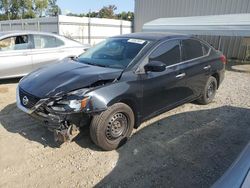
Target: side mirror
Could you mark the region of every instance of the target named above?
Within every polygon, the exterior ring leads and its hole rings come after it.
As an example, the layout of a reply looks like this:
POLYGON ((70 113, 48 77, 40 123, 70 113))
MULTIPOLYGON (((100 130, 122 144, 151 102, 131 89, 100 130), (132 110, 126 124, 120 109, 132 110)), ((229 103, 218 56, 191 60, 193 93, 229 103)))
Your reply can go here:
POLYGON ((144 66, 145 71, 148 72, 148 71, 155 72, 162 72, 166 70, 166 65, 163 63, 159 61, 149 61, 149 62, 148 64, 144 66))

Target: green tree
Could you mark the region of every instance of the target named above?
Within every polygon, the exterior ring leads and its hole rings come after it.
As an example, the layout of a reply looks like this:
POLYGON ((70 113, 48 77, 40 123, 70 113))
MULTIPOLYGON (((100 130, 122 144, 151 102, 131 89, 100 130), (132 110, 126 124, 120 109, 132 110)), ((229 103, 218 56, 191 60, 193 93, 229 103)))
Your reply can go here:
POLYGON ((134 19, 134 13, 129 11, 127 12, 122 12, 118 14, 117 13, 117 18, 122 20, 126 20, 131 21, 134 19))
POLYGON ((90 12, 88 13, 84 16, 94 18, 95 17, 99 17, 99 12, 90 12))
POLYGON ((57 0, 0 0, 0 20, 14 19, 25 18, 32 18, 45 16, 47 15, 52 16, 56 16, 62 13, 61 12, 61 11, 57 4, 57 0))
POLYGON ((115 12, 116 9, 117 11, 117 7, 114 5, 110 5, 108 6, 104 6, 99 12, 98 16, 101 18, 114 18, 116 17, 115 12))
POLYGON ((35 12, 34 11, 33 4, 33 0, 19 0, 19 5, 20 5, 19 9, 19 13, 21 18, 35 18, 36 16, 35 12))
POLYGON ((19 0, 12 0, 11 6, 10 7, 10 11, 11 19, 18 19, 19 17, 19 9, 20 7, 19 0))
POLYGON ((49 0, 49 5, 47 11, 47 15, 52 16, 52 17, 57 16, 61 14, 61 9, 60 8, 57 4, 57 0, 49 0))
POLYGON ((0 21, 4 20, 8 20, 8 17, 4 14, 0 14, 0 21))
POLYGON ((10 19, 11 15, 10 14, 11 0, 1 0, 0 6, 1 10, 1 13, 2 11, 4 15, 9 19, 10 19))
POLYGON ((87 17, 87 14, 81 13, 82 14, 69 13, 68 12, 67 16, 71 16, 80 17, 87 17))
POLYGON ((44 12, 48 7, 48 0, 34 0, 35 9, 34 7, 36 14, 37 15, 40 17, 42 17, 44 12))

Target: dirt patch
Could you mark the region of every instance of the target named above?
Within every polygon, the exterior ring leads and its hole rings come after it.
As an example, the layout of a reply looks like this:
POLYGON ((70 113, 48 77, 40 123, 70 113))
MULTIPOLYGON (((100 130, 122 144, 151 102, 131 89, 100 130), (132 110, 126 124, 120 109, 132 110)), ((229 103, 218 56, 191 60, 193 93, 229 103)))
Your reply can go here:
POLYGON ((242 72, 250 73, 250 64, 245 64, 247 65, 238 65, 232 66, 232 69, 237 71, 242 72))
POLYGON ((0 93, 7 93, 8 92, 8 88, 6 87, 0 87, 0 93))
POLYGON ((41 123, 33 119, 16 108, 15 101, 15 91, 17 83, 0 84, 0 88, 8 88, 7 92, 0 92, 0 187, 104 187, 210 187, 227 169, 250 140, 250 74, 246 73, 228 71, 224 81, 217 94, 214 102, 206 106, 194 104, 187 104, 165 113, 143 124, 133 135, 126 145, 116 151, 106 152, 101 151, 91 142, 87 128, 83 129, 81 135, 73 142, 59 146, 54 143, 52 133, 43 127, 41 123))

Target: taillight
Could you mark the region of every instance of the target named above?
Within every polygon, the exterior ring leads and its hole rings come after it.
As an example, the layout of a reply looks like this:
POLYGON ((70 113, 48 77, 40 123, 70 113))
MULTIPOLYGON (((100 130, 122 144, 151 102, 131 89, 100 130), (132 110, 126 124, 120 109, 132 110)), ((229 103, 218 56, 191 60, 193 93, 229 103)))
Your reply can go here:
POLYGON ((223 55, 220 56, 220 61, 224 64, 228 63, 227 62, 226 59, 227 58, 223 55))

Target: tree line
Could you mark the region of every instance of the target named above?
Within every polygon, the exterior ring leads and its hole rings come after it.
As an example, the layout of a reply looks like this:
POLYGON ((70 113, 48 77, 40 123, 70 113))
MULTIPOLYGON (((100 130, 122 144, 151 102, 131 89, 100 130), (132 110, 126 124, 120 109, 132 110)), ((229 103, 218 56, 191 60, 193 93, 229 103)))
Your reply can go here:
POLYGON ((61 14, 61 10, 57 4, 57 0, 0 0, 0 20, 24 19, 28 18, 32 18, 48 16, 56 16, 60 14, 61 14))
POLYGON ((118 19, 132 21, 134 18, 134 13, 129 11, 128 12, 122 11, 124 12, 118 13, 116 15, 115 11, 117 10, 117 7, 114 5, 108 5, 110 6, 105 6, 101 9, 98 11, 89 11, 89 13, 83 13, 79 14, 69 13, 66 15, 70 16, 85 17, 89 17, 94 18, 92 17, 101 18, 118 19))
MULTIPOLYGON (((61 14, 61 10, 59 6, 57 4, 57 0, 0 0, 0 20, 26 19, 29 18, 46 17, 51 16, 49 17, 57 16, 61 14)), ((114 5, 108 5, 110 6, 105 6, 101 9, 98 11, 90 11, 87 13, 76 14, 72 13, 66 14, 69 16, 86 17, 90 17, 117 19, 132 21, 134 18, 134 13, 129 11, 127 12, 115 13, 116 9, 118 8, 114 5)))

